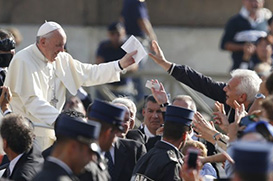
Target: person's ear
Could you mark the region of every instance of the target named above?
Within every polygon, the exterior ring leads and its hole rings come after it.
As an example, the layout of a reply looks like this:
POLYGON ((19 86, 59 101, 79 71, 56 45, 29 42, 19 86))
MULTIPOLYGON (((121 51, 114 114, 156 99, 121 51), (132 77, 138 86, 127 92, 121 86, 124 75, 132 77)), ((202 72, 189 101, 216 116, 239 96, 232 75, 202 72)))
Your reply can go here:
POLYGON ((182 135, 182 139, 184 143, 187 139, 187 134, 188 136, 187 132, 184 132, 182 135))
POLYGON ((145 108, 142 108, 142 115, 145 116, 145 112, 146 112, 145 108))
POLYGON ((135 125, 135 121, 132 119, 131 119, 129 127, 129 129, 133 129, 135 125))
POLYGON ((240 104, 246 102, 247 98, 247 94, 245 93, 241 94, 241 95, 239 99, 240 104))
POLYGON ((114 130, 113 128, 108 128, 105 132, 105 136, 106 138, 110 138, 110 137, 114 130))
POLYGON ((6 139, 2 139, 3 141, 3 149, 6 149, 8 146, 6 139))
POLYGON ((47 38, 43 37, 39 40, 39 44, 44 47, 46 43, 46 39, 47 38))

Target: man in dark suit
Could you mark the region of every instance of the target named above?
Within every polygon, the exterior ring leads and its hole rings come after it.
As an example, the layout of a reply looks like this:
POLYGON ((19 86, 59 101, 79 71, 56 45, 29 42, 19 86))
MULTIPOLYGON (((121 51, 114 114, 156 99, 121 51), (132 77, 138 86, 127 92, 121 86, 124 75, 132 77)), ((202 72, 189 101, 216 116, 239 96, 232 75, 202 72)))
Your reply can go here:
POLYGON ((127 136, 125 136, 129 139, 139 140, 142 142, 140 143, 146 144, 149 139, 156 136, 156 131, 163 123, 163 118, 160 106, 156 101, 152 94, 146 97, 144 102, 144 106, 142 110, 143 119, 143 123, 136 131, 135 129, 128 131, 127 136))
POLYGON ((145 155, 138 161, 134 169, 132 178, 131 179, 132 181, 139 180, 181 180, 179 175, 180 169, 183 163, 183 155, 179 150, 184 144, 187 138, 187 133, 190 129, 190 127, 194 114, 194 112, 188 109, 182 108, 175 106, 168 106, 165 115, 165 121, 163 135, 163 139, 155 144, 155 146, 145 155))
POLYGON ((124 97, 118 97, 113 100, 112 103, 116 104, 120 104, 125 106, 129 109, 130 115, 129 126, 129 130, 126 134, 126 138, 129 139, 137 141, 143 144, 145 144, 147 140, 146 136, 138 129, 134 129, 135 126, 136 116, 137 109, 135 104, 130 98, 124 97))
POLYGON ((111 180, 114 181, 121 181, 119 180, 129 181, 132 175, 133 171, 134 168, 138 160, 146 153, 146 149, 144 145, 136 141, 127 139, 117 138, 113 146, 114 163, 113 172, 111 176, 111 180))
POLYGON ((221 82, 217 82, 206 76, 196 71, 190 67, 186 65, 177 65, 165 59, 164 55, 162 51, 156 41, 153 41, 153 49, 156 55, 150 54, 151 58, 172 76, 179 81, 185 84, 195 90, 207 96, 212 99, 221 103, 225 105, 225 111, 228 117, 230 123, 234 121, 235 109, 237 105, 235 101, 240 104, 244 104, 247 111, 255 99, 255 95, 258 93, 260 85, 262 81, 254 71, 241 69, 234 70, 231 74, 231 78, 227 83, 221 82))
POLYGON ((99 147, 96 143, 99 133, 100 128, 100 124, 96 122, 92 121, 87 122, 83 119, 79 117, 73 117, 69 114, 65 113, 61 113, 58 117, 55 124, 55 131, 57 140, 51 154, 47 159, 41 172, 36 175, 33 181, 45 181, 64 180, 73 181, 80 180, 74 174, 79 174, 86 164, 91 161, 94 155, 99 151, 99 147))
MULTIPOLYGON (((178 95, 174 97, 171 103, 171 105, 180 107, 184 108, 189 109, 195 112, 197 111, 196 105, 192 98, 190 96, 184 95, 178 95)), ((162 85, 158 91, 153 88, 152 90, 153 96, 156 100, 159 105, 163 105, 165 103, 169 103, 170 102, 167 94, 162 83, 162 85)), ((148 151, 153 148, 156 143, 157 142, 161 140, 162 136, 163 135, 157 135, 157 136, 150 138, 145 145, 147 150, 148 151)), ((166 107, 161 106, 161 110, 163 114, 163 116, 166 111, 167 104, 165 104, 166 106, 166 107)), ((157 81, 156 79, 156 83, 160 83, 157 81)), ((163 126, 162 129, 163 131, 163 126)))
POLYGON ((132 175, 133 170, 138 160, 145 154, 146 154, 146 150, 145 145, 141 143, 134 140, 125 139, 126 134, 127 135, 130 125, 130 114, 129 110, 124 104, 115 102, 113 103, 118 106, 124 107, 125 111, 125 116, 123 120, 123 131, 119 133, 115 136, 119 137, 113 142, 111 149, 110 147, 111 158, 113 162, 113 169, 108 171, 111 175, 111 181, 127 180, 129 181, 132 175))
POLYGON ((34 142, 33 126, 30 121, 19 115, 13 114, 9 114, 3 118, 1 128, 1 136, 3 140, 3 148, 6 153, 8 158, 11 162, 6 165, 6 169, 1 178, 6 178, 12 180, 18 180, 23 181, 32 180, 35 175, 41 170, 44 160, 38 147, 34 142))

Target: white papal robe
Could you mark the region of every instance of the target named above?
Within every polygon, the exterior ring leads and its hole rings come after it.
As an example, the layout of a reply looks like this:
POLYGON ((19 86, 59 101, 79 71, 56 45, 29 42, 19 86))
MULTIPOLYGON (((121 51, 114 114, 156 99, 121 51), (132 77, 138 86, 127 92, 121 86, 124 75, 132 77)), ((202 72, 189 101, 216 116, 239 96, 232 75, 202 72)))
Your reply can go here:
MULTIPOLYGON (((18 52, 11 61, 4 85, 10 87, 12 94, 11 107, 12 105, 13 112, 21 114, 34 122, 38 122, 47 123, 48 125, 52 125, 62 109, 65 102, 66 88, 73 96, 81 86, 90 86, 112 82, 120 80, 120 69, 117 61, 96 65, 86 64, 74 59, 71 55, 65 52, 60 52, 53 63, 49 62, 43 55, 35 44, 33 44, 18 52), (55 96, 58 100, 56 108, 49 103, 55 96)), ((40 128, 35 131, 37 137, 49 137, 53 140, 55 138, 53 130, 48 130, 40 128)), ((43 142, 41 144, 44 149, 49 143, 43 142)))

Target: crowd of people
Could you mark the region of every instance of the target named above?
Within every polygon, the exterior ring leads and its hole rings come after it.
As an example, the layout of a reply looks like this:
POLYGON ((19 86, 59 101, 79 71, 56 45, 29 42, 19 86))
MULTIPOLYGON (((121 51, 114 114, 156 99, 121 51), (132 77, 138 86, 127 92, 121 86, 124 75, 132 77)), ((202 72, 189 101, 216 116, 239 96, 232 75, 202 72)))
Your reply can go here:
POLYGON ((267 9, 263 8, 264 0, 242 0, 243 6, 239 13, 229 20, 224 32, 221 47, 226 50, 231 51, 234 64, 230 73, 231 77, 228 82, 218 82, 186 65, 178 65, 166 59, 150 23, 145 1, 135 0, 124 0, 124 8, 121 14, 121 20, 108 26, 108 39, 100 43, 96 57, 96 64, 87 64, 73 58, 65 49, 67 36, 61 25, 52 21, 46 22, 40 26, 36 36, 36 42, 20 51, 15 53, 16 40, 11 31, 0 29, 0 104, 3 117, 1 121, 0 131, 3 153, 0 158, 0 174, 2 180, 16 180, 59 181, 64 180, 81 181, 162 181, 180 180, 191 181, 209 180, 262 181, 273 180, 273 89, 272 56, 273 37, 272 30, 273 22, 272 13, 267 9), (187 95, 176 95, 172 100, 167 93, 163 84, 155 78, 150 81, 152 85, 150 95, 146 96, 142 110, 143 120, 140 127, 136 127, 136 116, 138 112, 135 95, 141 95, 142 80, 122 76, 127 71, 136 72, 142 65, 136 65, 133 57, 137 52, 126 53, 120 48, 126 39, 126 35, 135 35, 144 45, 148 40, 149 57, 159 66, 178 81, 216 101, 212 120, 207 120, 198 110, 193 98, 187 95), (103 96, 98 93, 92 100, 82 87, 105 84, 118 97, 110 101, 103 100, 103 96), (66 91, 75 96, 66 99, 66 91), (47 124, 49 128, 39 127, 39 123, 47 124), (137 85, 141 88, 133 87, 137 85))

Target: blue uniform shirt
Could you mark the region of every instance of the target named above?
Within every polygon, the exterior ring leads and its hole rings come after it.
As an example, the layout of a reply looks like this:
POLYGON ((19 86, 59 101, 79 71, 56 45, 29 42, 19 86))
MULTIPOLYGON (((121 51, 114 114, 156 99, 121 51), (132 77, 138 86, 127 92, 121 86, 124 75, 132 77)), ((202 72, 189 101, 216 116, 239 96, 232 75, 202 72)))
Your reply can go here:
POLYGON ((145 2, 141 2, 138 0, 124 0, 123 2, 123 6, 121 14, 125 21, 124 23, 127 35, 131 35, 138 36, 144 38, 145 33, 142 31, 138 24, 138 20, 141 19, 149 19, 148 15, 148 11, 145 2))

